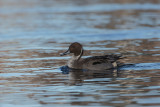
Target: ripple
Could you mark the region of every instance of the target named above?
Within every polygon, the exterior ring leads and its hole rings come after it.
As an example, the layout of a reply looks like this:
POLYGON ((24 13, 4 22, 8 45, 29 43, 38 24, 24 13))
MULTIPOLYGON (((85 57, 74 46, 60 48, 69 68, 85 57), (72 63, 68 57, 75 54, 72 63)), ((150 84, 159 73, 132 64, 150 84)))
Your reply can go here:
POLYGON ((160 69, 160 67, 159 69, 160 63, 138 63, 140 64, 126 65, 125 65, 119 69, 126 70, 151 70, 160 69))
POLYGON ((35 0, 1 0, 0 7, 0 30, 0 83, 0 106, 5 107, 31 106, 36 107, 43 106, 47 107, 56 106, 80 106, 94 106, 101 107, 112 106, 116 107, 121 106, 125 107, 136 106, 160 106, 159 100, 160 96, 160 47, 160 36, 159 23, 160 25, 159 12, 160 8, 159 1, 148 1, 140 0, 139 2, 135 1, 123 1, 85 0, 35 0), (60 57, 59 54, 67 50, 71 42, 81 42, 85 47, 84 58, 92 56, 116 53, 124 55, 124 58, 119 61, 126 64, 118 69, 101 71, 79 70, 70 70, 66 65, 70 57, 71 56, 60 57))

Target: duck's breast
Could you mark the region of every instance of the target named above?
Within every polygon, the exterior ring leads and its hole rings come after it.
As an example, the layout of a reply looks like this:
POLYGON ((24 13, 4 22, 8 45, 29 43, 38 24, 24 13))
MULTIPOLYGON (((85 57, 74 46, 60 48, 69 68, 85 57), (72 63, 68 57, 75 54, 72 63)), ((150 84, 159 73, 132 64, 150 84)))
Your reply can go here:
POLYGON ((67 64, 69 68, 79 69, 83 69, 82 65, 83 65, 80 61, 74 58, 71 58, 68 62, 67 64))

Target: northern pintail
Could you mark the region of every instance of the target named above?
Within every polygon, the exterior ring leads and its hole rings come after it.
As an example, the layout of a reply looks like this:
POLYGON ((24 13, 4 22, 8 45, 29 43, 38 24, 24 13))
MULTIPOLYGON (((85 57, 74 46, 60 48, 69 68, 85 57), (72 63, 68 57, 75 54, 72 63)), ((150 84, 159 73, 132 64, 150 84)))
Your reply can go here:
POLYGON ((96 70, 105 70, 109 69, 116 68, 118 65, 117 61, 122 58, 120 57, 122 56, 114 55, 108 55, 100 56, 96 56, 85 58, 81 58, 83 54, 83 47, 80 43, 76 42, 72 43, 69 47, 69 49, 65 52, 60 54, 61 56, 66 55, 71 53, 73 54, 71 58, 68 62, 68 64, 67 64, 69 68, 78 69, 96 70))

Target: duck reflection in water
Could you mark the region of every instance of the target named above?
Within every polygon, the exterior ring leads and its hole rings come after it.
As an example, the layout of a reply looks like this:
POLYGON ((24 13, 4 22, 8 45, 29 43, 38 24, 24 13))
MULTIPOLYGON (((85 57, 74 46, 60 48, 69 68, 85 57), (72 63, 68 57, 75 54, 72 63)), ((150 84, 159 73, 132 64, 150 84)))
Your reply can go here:
POLYGON ((69 76, 69 85, 75 85, 79 86, 83 85, 84 80, 88 79, 101 78, 110 78, 114 79, 118 77, 119 77, 120 73, 118 71, 120 70, 116 69, 103 70, 99 71, 101 70, 88 70, 76 69, 72 69, 67 66, 63 66, 62 68, 61 66, 61 70, 63 74, 68 74, 69 76))

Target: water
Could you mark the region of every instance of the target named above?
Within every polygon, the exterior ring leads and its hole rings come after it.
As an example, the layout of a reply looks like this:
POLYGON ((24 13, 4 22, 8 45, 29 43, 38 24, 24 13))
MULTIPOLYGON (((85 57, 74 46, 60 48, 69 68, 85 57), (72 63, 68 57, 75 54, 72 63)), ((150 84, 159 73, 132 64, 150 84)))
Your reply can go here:
POLYGON ((110 1, 100 0, 33 0, 0 0, 0 50, 0 107, 36 107, 67 106, 71 106, 75 107, 82 106, 113 107, 122 106, 131 107, 140 106, 138 107, 149 106, 160 107, 160 26, 160 18, 159 20, 160 13, 159 0, 153 0, 147 1, 139 0, 139 2, 135 1, 118 1, 114 0, 110 1), (70 56, 62 57, 58 54, 63 52, 68 48, 69 44, 76 41, 83 43, 85 51, 85 57, 95 55, 102 55, 110 53, 122 54, 127 57, 123 60, 126 63, 131 63, 135 65, 124 66, 118 70, 98 71, 66 71, 65 65, 70 56))

